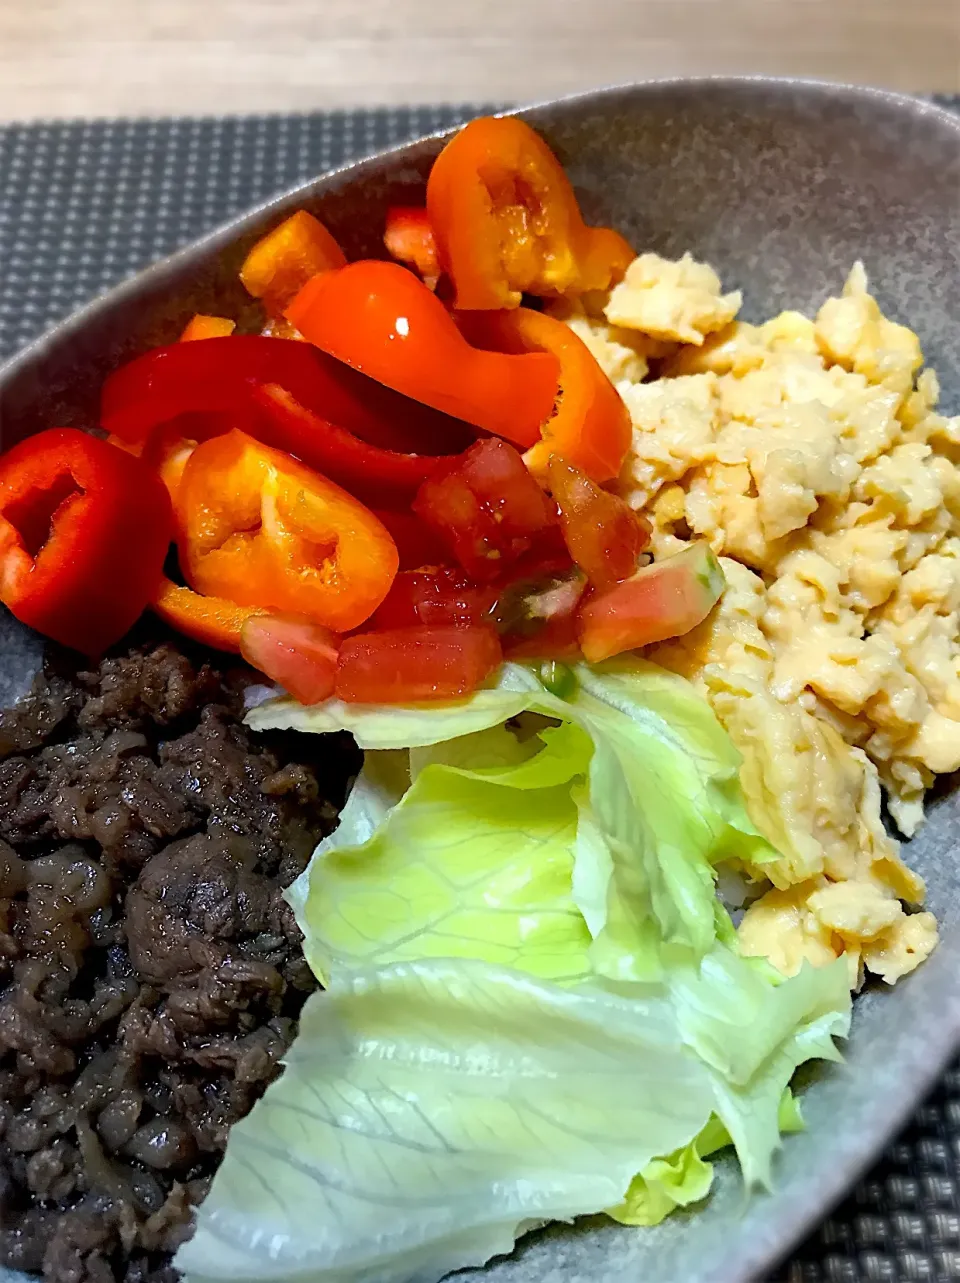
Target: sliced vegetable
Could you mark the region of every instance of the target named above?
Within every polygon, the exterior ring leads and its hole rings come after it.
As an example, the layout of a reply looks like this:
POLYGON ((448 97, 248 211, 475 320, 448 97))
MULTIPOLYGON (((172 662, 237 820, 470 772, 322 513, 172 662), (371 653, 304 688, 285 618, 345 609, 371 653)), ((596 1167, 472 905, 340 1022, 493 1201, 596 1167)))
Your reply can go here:
POLYGON ((434 288, 441 273, 436 243, 427 211, 424 207, 394 206, 387 211, 384 244, 391 257, 411 266, 416 270, 430 288, 434 288))
POLYGON ((270 426, 252 401, 255 388, 263 384, 279 385, 302 406, 368 442, 389 449, 452 454, 464 449, 474 435, 467 425, 403 397, 301 341, 243 335, 197 343, 180 343, 152 350, 121 367, 106 379, 101 398, 101 426, 129 442, 143 442, 158 425, 191 414, 191 430, 181 434, 198 438, 219 435, 235 426, 268 437, 270 426))
POLYGON ((361 496, 379 499, 409 499, 426 479, 445 466, 445 457, 392 451, 369 443, 307 409, 279 385, 266 384, 254 390, 252 400, 264 413, 267 429, 257 434, 268 436, 272 445, 295 455, 333 480, 361 496))
POLYGON ((525 122, 513 117, 474 119, 452 138, 434 162, 427 184, 427 209, 443 265, 456 288, 456 306, 464 310, 518 307, 523 293, 551 297, 607 288, 621 277, 636 254, 616 231, 585 226, 570 180, 548 146, 525 122))
POLYGON ((334 270, 345 265, 346 258, 335 239, 319 220, 305 210, 299 210, 258 241, 248 254, 240 270, 240 280, 251 296, 262 299, 269 314, 278 316, 307 281, 320 272, 334 270))
POLYGON ((267 607, 273 612, 303 615, 339 633, 358 626, 372 613, 388 591, 397 569, 397 551, 388 533, 372 513, 342 489, 284 453, 263 445, 238 430, 200 444, 187 462, 177 496, 178 543, 185 577, 198 592, 224 597, 241 605, 267 607))
POLYGON ((558 453, 599 483, 617 477, 632 440, 632 427, 627 407, 589 349, 566 324, 550 316, 522 307, 509 311, 459 312, 457 322, 468 341, 481 348, 513 354, 542 352, 554 355, 559 363, 559 387, 555 411, 541 426, 542 439, 527 452, 526 462, 536 474, 544 473, 551 453, 558 453))
POLYGON ((156 473, 141 460, 75 428, 59 428, 27 438, 0 457, 0 599, 17 618, 40 633, 90 656, 98 656, 131 627, 153 596, 172 535, 173 523, 169 495, 156 473))
MULTIPOLYGON (((387 529, 397 545, 400 571, 416 570, 446 562, 451 558, 444 548, 440 547, 435 534, 416 514, 409 510, 376 507, 375 514, 387 529)), ((393 502, 402 497, 395 491, 391 498, 393 502)))
POLYGON ((581 610, 579 635, 584 656, 592 663, 626 651, 685 634, 704 620, 719 598, 725 585, 724 573, 707 543, 698 540, 680 553, 643 568, 631 578, 590 599, 581 610))
POLYGON ((336 694, 339 700, 349 703, 404 703, 456 699, 477 689, 499 665, 502 656, 498 636, 493 628, 442 626, 395 629, 365 633, 345 638, 341 647, 336 678, 336 694))
POLYGON ((421 626, 456 625, 489 625, 493 623, 499 589, 497 585, 476 584, 459 568, 439 567, 431 570, 399 571, 386 597, 372 617, 371 624, 377 629, 395 629, 421 626))
POLYGON ((339 639, 328 629, 297 616, 253 615, 245 621, 241 632, 240 651, 245 660, 290 693, 294 698, 307 705, 321 702, 333 695, 339 639))
POLYGON ((394 262, 363 261, 315 278, 299 293, 285 315, 310 342, 335 358, 404 395, 527 447, 539 438, 541 423, 551 415, 557 390, 558 364, 554 356, 541 352, 513 355, 479 351, 468 344, 439 299, 414 275, 394 262))
POLYGON ((230 336, 235 329, 236 321, 227 318, 197 313, 187 324, 180 337, 181 342, 192 341, 213 338, 230 336))
POLYGON ((502 574, 510 564, 529 550, 535 537, 557 523, 556 509, 527 470, 519 453, 504 441, 489 439, 477 442, 422 485, 413 504, 414 511, 437 532, 467 572, 479 579, 492 579, 502 574))
POLYGON ((241 634, 244 623, 253 616, 265 613, 264 607, 242 606, 223 598, 202 595, 163 577, 149 607, 160 619, 186 636, 220 650, 239 652, 241 648, 241 634))
POLYGON ((225 1158, 198 1213, 196 1231, 179 1250, 174 1265, 196 1283, 249 1281, 332 1283, 434 1283, 449 1272, 509 1251, 522 1229, 555 1217, 563 1220, 619 1202, 637 1168, 689 1141, 707 1121, 713 1104, 703 1069, 677 1039, 671 1013, 663 1001, 644 1004, 594 990, 580 992, 527 977, 508 967, 440 959, 374 969, 335 980, 331 991, 309 998, 283 1074, 249 1115, 231 1128, 225 1158))
POLYGON ((574 561, 583 570, 593 587, 602 591, 637 573, 639 556, 649 543, 649 525, 619 497, 599 487, 577 468, 556 455, 551 457, 547 472, 548 485, 560 511, 560 520, 566 545, 574 561))

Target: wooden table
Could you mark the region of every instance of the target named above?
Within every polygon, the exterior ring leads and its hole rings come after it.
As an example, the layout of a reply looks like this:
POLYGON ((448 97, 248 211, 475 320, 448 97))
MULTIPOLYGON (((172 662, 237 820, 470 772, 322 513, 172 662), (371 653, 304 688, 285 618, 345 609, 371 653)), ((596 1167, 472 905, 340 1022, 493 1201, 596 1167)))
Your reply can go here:
POLYGON ((811 75, 919 91, 960 90, 960 8, 957 0, 0 0, 0 118, 283 111, 355 105, 494 100, 526 101, 608 83, 673 74, 756 73, 811 75))

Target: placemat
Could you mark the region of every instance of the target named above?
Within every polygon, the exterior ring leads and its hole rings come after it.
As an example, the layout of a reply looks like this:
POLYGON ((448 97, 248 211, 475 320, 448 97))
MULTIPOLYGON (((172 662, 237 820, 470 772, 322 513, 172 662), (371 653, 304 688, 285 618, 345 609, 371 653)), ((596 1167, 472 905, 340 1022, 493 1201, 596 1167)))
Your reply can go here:
MULTIPOLYGON (((0 127, 0 361, 90 297, 257 202, 320 172, 408 138, 447 127, 491 108, 486 103, 292 115, 189 119, 48 122, 0 127)), ((774 1276, 770 1283, 941 1283, 960 1279, 960 1064, 958 1060, 894 1145, 851 1195, 774 1276)), ((960 111, 960 98, 940 100, 960 111)))

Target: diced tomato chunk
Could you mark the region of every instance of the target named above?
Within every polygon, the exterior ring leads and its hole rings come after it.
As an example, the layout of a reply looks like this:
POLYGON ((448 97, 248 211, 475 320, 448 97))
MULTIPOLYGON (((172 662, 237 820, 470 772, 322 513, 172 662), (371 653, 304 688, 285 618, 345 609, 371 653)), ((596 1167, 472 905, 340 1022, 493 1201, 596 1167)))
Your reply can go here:
POLYGON ((503 638, 504 657, 509 660, 542 659, 546 660, 573 661, 581 657, 577 616, 574 612, 543 621, 542 627, 528 633, 515 633, 503 638))
POLYGON ((685 634, 704 620, 722 593, 725 583, 723 571, 706 542, 698 541, 674 556, 641 569, 635 576, 590 599, 580 611, 579 634, 582 651, 588 661, 597 662, 619 653, 685 634))
POLYGON ((401 571, 396 577, 386 597, 374 614, 370 622, 375 629, 393 629, 426 626, 454 625, 458 626, 487 625, 492 622, 498 590, 494 585, 472 583, 460 568, 440 567, 428 570, 401 571))
POLYGON ((338 638, 329 630, 300 617, 275 615, 255 615, 244 621, 239 648, 244 659, 304 704, 313 704, 321 702, 333 695, 338 654, 338 638))
POLYGON ((355 635, 344 639, 340 652, 335 688, 337 697, 347 702, 397 704, 453 699, 466 695, 478 688, 497 667, 502 657, 499 639, 492 628, 447 626, 394 629, 355 635))
POLYGON ((601 488, 584 473, 558 456, 552 456, 548 469, 549 486, 560 511, 560 521, 565 541, 573 559, 583 570, 594 587, 602 591, 636 573, 639 555, 649 542, 649 525, 619 497, 601 488))
POLYGON ((435 533, 414 512, 391 509, 374 508, 375 514, 390 533, 398 549, 400 571, 418 570, 423 567, 445 563, 449 555, 446 548, 441 545, 435 533))
POLYGON ((476 442, 446 468, 424 481, 414 501, 413 510, 445 540, 459 563, 476 579, 490 580, 502 575, 505 569, 531 547, 534 537, 557 523, 556 509, 527 469, 518 451, 501 439, 491 438, 476 442))

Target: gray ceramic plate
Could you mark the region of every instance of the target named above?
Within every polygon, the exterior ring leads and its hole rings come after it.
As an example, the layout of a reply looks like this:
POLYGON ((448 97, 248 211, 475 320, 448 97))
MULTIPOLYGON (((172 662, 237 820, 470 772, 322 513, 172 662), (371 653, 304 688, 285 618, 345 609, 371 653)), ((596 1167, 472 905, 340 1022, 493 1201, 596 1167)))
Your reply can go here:
MULTIPOLYGON (((883 308, 918 331, 928 360, 940 374, 947 409, 960 410, 957 246, 960 241, 960 121, 935 107, 891 94, 808 83, 756 79, 659 82, 589 94, 525 111, 568 167, 589 220, 619 227, 636 246, 676 257, 687 249, 718 267, 728 288, 743 288, 748 319, 763 319, 788 306, 810 311, 841 284, 854 259, 863 258, 883 308)), ((725 1168, 706 1210, 670 1221, 653 1231, 630 1231, 599 1220, 529 1236, 514 1255, 478 1273, 492 1282, 655 1280, 659 1283, 739 1283, 765 1275, 844 1192, 915 1105, 960 1042, 960 863, 955 850, 960 832, 958 799, 941 790, 907 856, 928 880, 930 905, 942 923, 943 943, 929 962, 890 993, 867 993, 858 1000, 846 1065, 816 1077, 804 1098, 809 1131, 789 1141, 779 1163, 777 1193, 746 1203, 732 1168, 725 1168)), ((325 176, 256 211, 135 278, 64 323, 0 371, 0 441, 4 448, 34 430, 55 424, 93 425, 100 382, 120 361, 152 344, 171 340, 194 311, 240 316, 251 307, 235 276, 246 247, 285 210, 306 205, 326 222, 351 256, 376 255, 386 206, 421 198, 425 176, 441 142, 432 137, 325 176)), ((11 702, 24 689, 40 655, 39 643, 6 617, 0 619, 0 702, 11 702)))

